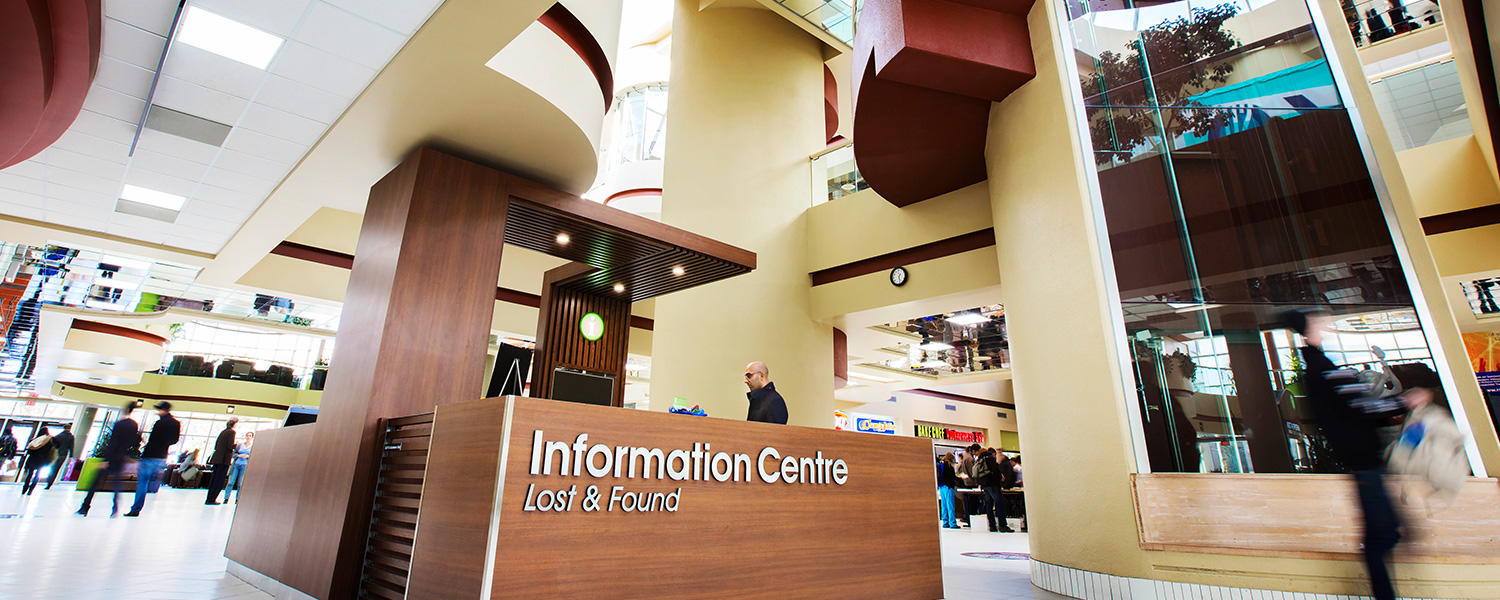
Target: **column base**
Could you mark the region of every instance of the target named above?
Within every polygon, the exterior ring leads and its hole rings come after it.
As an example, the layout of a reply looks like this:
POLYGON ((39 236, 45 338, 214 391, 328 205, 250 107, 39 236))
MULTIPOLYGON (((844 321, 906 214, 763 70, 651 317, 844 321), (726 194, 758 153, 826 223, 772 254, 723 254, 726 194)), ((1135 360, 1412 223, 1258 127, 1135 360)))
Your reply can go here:
POLYGON ((273 596, 275 600, 317 600, 316 598, 301 591, 290 587, 270 577, 238 563, 233 560, 227 560, 226 572, 252 586, 273 596))
POLYGON ((1194 599, 1273 600, 1372 600, 1370 596, 1358 595, 1342 595, 1257 589, 1183 583, 1118 576, 1060 566, 1031 560, 1031 581, 1035 586, 1054 593, 1085 600, 1163 600, 1187 598, 1194 599))

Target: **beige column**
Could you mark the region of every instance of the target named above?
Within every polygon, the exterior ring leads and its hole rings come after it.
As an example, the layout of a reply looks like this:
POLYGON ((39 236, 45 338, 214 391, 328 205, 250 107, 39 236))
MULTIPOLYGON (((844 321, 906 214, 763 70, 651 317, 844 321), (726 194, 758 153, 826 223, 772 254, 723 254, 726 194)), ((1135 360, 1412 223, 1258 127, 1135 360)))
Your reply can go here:
POLYGON ((1028 16, 1037 77, 991 109, 987 154, 989 185, 1003 300, 1006 306, 1019 434, 1025 445, 1027 502, 1032 557, 1053 564, 1130 576, 1149 576, 1149 562, 1138 547, 1130 475, 1136 468, 1115 335, 1099 243, 1087 176, 1067 78, 1059 59, 1061 50, 1053 3, 1041 0, 1028 16))
POLYGON ((823 64, 820 43, 785 18, 762 9, 712 8, 700 11, 698 0, 678 0, 673 23, 672 70, 664 171, 663 222, 754 251, 759 265, 753 273, 659 298, 656 305, 650 395, 653 409, 666 410, 677 396, 704 407, 712 417, 743 419, 748 409, 741 369, 750 361, 764 361, 778 390, 787 401, 791 424, 831 427, 833 404, 832 327, 812 319, 804 216, 812 201, 808 156, 823 147, 823 64))

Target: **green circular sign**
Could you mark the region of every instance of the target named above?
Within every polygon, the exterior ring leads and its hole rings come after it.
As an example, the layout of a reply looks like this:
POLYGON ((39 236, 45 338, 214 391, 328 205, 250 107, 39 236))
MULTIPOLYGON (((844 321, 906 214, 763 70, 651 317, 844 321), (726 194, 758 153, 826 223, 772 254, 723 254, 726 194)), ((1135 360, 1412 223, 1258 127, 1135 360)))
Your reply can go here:
POLYGON ((601 317, 596 313, 591 312, 586 314, 580 319, 579 326, 580 331, 584 338, 590 341, 596 341, 602 337, 604 332, 604 323, 601 317))

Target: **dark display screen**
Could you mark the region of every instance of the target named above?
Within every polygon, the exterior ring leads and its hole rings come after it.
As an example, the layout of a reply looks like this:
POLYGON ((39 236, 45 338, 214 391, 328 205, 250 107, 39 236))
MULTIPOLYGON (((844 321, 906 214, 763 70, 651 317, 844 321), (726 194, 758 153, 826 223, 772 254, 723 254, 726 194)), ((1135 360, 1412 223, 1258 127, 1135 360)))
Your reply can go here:
POLYGON ((603 405, 608 406, 612 404, 615 383, 614 378, 608 375, 567 370, 560 368, 555 371, 553 381, 552 399, 589 404, 603 405))

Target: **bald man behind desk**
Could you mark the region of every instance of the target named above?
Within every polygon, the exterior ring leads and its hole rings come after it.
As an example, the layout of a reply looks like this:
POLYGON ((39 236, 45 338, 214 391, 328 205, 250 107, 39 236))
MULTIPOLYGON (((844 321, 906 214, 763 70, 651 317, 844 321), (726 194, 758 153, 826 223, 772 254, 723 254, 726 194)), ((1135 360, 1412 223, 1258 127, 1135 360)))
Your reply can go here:
POLYGON ((788 419, 786 404, 769 379, 769 371, 764 363, 758 361, 747 364, 744 371, 745 383, 750 391, 746 394, 749 401, 747 420, 771 423, 786 424, 788 419))

